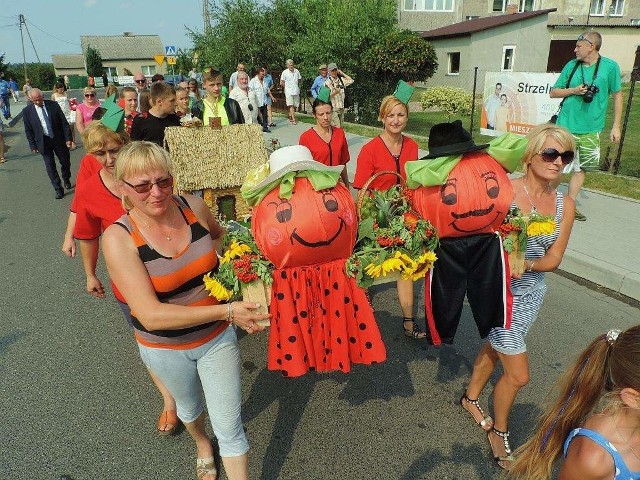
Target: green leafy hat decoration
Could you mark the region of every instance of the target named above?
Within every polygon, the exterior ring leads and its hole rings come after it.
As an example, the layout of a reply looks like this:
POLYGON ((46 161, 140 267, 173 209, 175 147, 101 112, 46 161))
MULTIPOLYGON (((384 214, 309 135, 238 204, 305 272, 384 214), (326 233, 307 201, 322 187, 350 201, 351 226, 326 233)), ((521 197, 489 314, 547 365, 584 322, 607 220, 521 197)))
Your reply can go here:
POLYGON ((408 104, 416 88, 407 83, 400 79, 393 94, 393 95, 406 105, 408 104))
POLYGON ((330 103, 330 90, 327 86, 322 86, 318 92, 317 98, 323 102, 326 103, 330 103))
POLYGON ((124 111, 115 101, 115 94, 108 97, 103 103, 101 107, 107 109, 100 121, 108 128, 115 132, 119 132, 123 130, 124 126, 124 111))

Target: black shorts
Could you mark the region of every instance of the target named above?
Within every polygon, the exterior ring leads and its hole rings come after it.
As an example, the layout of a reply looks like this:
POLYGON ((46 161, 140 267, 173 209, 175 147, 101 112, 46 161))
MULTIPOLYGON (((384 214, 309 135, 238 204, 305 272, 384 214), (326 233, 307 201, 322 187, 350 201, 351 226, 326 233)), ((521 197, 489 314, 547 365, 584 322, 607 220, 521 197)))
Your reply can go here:
POLYGON ((427 325, 427 337, 432 344, 439 345, 443 343, 452 345, 459 322, 466 294, 481 338, 485 338, 493 327, 509 328, 511 320, 512 295, 509 286, 508 262, 498 234, 488 233, 457 238, 449 238, 441 239, 439 248, 435 252, 438 258, 433 269, 425 279, 425 306, 427 325))

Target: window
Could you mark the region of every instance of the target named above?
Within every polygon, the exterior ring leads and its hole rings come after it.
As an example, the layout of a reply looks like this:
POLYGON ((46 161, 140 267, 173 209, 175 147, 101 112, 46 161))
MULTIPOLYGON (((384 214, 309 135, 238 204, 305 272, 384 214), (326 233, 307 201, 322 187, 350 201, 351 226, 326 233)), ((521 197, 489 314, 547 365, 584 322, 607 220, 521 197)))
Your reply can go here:
POLYGON ((624 4, 624 0, 612 0, 611 3, 609 10, 609 15, 612 16, 623 16, 624 4))
POLYGON ((404 9, 414 11, 435 11, 450 12, 454 10, 454 0, 404 0, 404 9))
POLYGON ((117 76, 117 71, 116 67, 104 67, 104 71, 108 78, 109 77, 113 77, 117 76))
POLYGON ((216 204, 218 211, 218 215, 224 220, 236 220, 236 198, 232 195, 224 195, 216 198, 216 204))
POLYGON ((141 72, 146 76, 153 76, 156 72, 156 67, 155 65, 152 65, 148 66, 141 66, 141 72))
POLYGON ((604 16, 605 0, 592 0, 591 2, 590 15, 600 16, 604 16))
POLYGON ((518 6, 518 12, 524 12, 533 11, 535 8, 535 0, 493 0, 493 12, 505 12, 508 4, 514 4, 518 6))
POLYGON ((448 55, 448 75, 459 75, 460 69, 460 52, 449 52, 448 55))
POLYGON ((630 25, 635 26, 640 26, 640 19, 631 19, 630 21, 630 25))
POLYGON ((471 16, 466 16, 465 19, 466 21, 475 19, 480 18, 479 16, 469 15, 471 16))
POLYGON ((502 71, 513 71, 514 60, 515 54, 515 46, 512 45, 508 46, 503 46, 502 69, 502 71))

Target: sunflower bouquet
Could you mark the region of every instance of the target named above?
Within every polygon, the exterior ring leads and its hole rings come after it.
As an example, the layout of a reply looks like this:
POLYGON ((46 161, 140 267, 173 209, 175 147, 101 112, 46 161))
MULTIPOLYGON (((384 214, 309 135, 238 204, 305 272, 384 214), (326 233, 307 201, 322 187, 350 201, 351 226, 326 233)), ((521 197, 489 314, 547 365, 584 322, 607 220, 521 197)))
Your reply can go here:
POLYGON ((502 238, 504 250, 508 253, 510 271, 518 275, 522 275, 525 270, 525 255, 528 238, 539 235, 551 234, 555 231, 556 223, 554 217, 543 215, 534 210, 527 215, 522 214, 521 210, 516 207, 512 207, 498 230, 499 234, 502 238))
POLYGON ((224 254, 220 257, 218 269, 207 274, 203 278, 206 290, 219 301, 230 301, 242 299, 250 301, 256 301, 264 307, 268 304, 270 287, 273 281, 272 275, 273 265, 261 255, 249 229, 235 222, 231 222, 226 225, 228 230, 223 239, 223 248, 224 254), (263 295, 255 296, 255 292, 263 292, 263 295))
POLYGON ((355 278, 361 287, 367 288, 375 282, 380 283, 401 278, 415 281, 425 276, 436 260, 435 249, 438 245, 438 238, 434 227, 426 220, 419 217, 410 207, 410 197, 411 191, 400 185, 396 185, 385 191, 372 191, 358 199, 358 209, 360 217, 357 242, 353 253, 347 260, 346 266, 348 274, 355 278))

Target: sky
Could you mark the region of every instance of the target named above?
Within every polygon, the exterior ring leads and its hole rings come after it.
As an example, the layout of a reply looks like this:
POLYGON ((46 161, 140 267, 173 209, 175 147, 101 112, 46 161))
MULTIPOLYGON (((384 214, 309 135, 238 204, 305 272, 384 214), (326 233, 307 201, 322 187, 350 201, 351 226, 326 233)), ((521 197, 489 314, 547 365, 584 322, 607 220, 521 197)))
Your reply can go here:
MULTIPOLYGON (((181 48, 190 48, 192 44, 187 34, 187 27, 201 33, 203 29, 202 8, 202 0, 29 0, 23 5, 19 0, 0 0, 0 53, 5 52, 4 63, 22 63, 23 56, 18 23, 18 14, 24 15, 28 29, 41 62, 52 63, 51 54, 81 53, 80 35, 122 35, 125 31, 137 34, 158 34, 164 46, 172 45, 181 48)), ((27 63, 38 61, 26 31, 23 26, 25 54, 27 63)))

